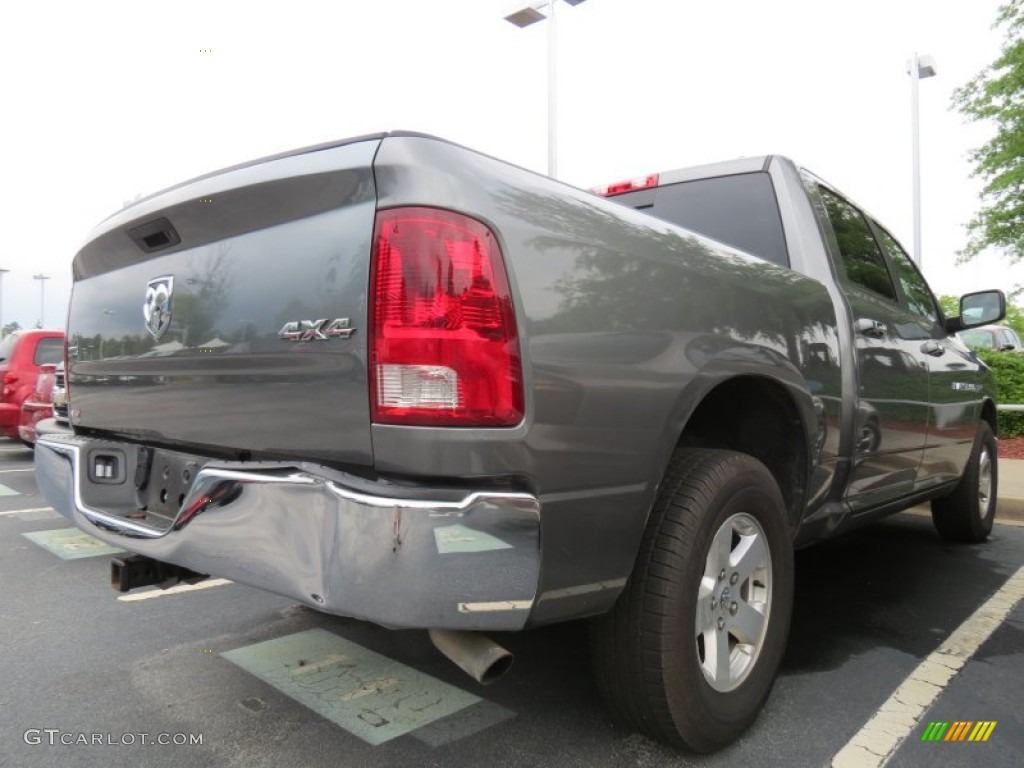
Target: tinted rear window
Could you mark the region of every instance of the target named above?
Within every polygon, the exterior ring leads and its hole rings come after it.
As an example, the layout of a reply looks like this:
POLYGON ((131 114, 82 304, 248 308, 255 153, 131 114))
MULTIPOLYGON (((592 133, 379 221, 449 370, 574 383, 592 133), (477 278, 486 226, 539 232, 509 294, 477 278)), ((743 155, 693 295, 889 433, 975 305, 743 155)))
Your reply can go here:
POLYGON ((763 171, 670 184, 658 188, 651 206, 644 205, 643 192, 624 195, 612 199, 636 207, 663 219, 780 265, 790 266, 779 209, 770 176, 763 171))
POLYGON ((35 352, 34 361, 35 365, 56 364, 60 362, 63 358, 63 338, 40 338, 35 352))

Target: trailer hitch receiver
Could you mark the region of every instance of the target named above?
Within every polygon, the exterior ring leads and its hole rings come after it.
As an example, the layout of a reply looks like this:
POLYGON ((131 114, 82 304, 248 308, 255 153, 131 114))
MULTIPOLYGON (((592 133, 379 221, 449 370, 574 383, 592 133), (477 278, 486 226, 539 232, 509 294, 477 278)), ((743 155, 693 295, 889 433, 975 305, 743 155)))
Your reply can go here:
POLYGON ((120 592, 126 592, 144 586, 158 585, 162 588, 167 588, 179 582, 195 583, 208 578, 208 574, 200 574, 189 569, 160 561, 140 555, 129 555, 111 559, 111 587, 120 592))

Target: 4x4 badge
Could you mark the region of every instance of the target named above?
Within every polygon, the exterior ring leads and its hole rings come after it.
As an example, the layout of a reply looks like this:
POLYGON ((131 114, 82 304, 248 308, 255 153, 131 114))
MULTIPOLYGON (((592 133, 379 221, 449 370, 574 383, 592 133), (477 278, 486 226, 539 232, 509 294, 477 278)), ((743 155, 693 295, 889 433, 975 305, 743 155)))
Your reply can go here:
POLYGON ((143 314, 147 329, 154 339, 159 341, 171 324, 172 310, 173 276, 169 275, 152 279, 148 282, 143 309, 143 314))
POLYGON ((339 338, 348 339, 356 330, 351 328, 349 318, 338 318, 330 322, 325 318, 313 321, 304 320, 300 321, 292 321, 285 324, 279 332, 279 338, 290 341, 305 341, 324 340, 332 338, 339 338))

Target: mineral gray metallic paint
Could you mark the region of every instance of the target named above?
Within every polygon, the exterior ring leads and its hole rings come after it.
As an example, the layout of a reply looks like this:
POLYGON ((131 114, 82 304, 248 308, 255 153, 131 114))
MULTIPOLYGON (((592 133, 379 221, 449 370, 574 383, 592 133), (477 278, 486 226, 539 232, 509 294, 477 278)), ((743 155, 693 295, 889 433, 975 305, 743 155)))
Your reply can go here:
MULTIPOLYGON (((690 413, 716 385, 738 375, 770 378, 789 394, 798 410, 809 445, 818 422, 799 351, 801 344, 823 344, 838 362, 838 341, 833 304, 821 283, 694 235, 682 229, 544 177, 446 143, 419 138, 387 138, 377 156, 375 169, 380 207, 429 204, 466 213, 485 221, 501 238, 513 288, 521 338, 526 339, 527 418, 522 426, 513 430, 418 429, 373 425, 374 455, 378 470, 436 477, 512 474, 522 476, 542 500, 543 584, 533 620, 544 621, 607 609, 618 589, 577 587, 621 582, 630 571, 661 473, 690 413)), ((824 469, 813 477, 821 488, 829 483, 836 452, 834 430, 816 463, 824 469)), ((838 367, 818 395, 839 399, 838 367)))
MULTIPOLYGON (((245 458, 308 463, 304 473, 317 478, 343 470, 337 484, 380 499, 446 500, 472 492, 532 498, 539 502, 539 547, 528 619, 517 608, 515 621, 535 624, 598 613, 611 606, 631 572, 642 531, 668 459, 696 410, 718 386, 741 379, 757 382, 791 405, 805 449, 789 492, 794 537, 809 541, 847 525, 857 501, 848 496, 849 482, 871 457, 857 456, 855 424, 869 411, 859 406, 854 310, 836 272, 836 241, 809 179, 784 157, 735 161, 736 169, 767 170, 777 193, 792 269, 782 268, 631 209, 444 141, 412 134, 392 134, 271 160, 186 183, 127 209, 102 224, 75 260, 76 279, 69 322, 73 353, 69 375, 76 431, 238 461, 245 458), (431 205, 476 217, 496 233, 506 260, 522 347, 527 413, 521 425, 501 430, 370 425, 366 379, 366 320, 369 253, 375 209, 431 205), (184 348, 159 348, 144 331, 141 308, 146 281, 173 273, 176 324, 184 348), (277 337, 286 322, 347 317, 356 331, 350 338, 298 343, 277 337), (182 244, 147 257, 124 232, 159 215, 174 223, 182 244), (208 343, 229 342, 229 351, 212 355, 208 343)), ((195 557, 172 537, 211 526, 243 539, 270 535, 257 518, 289 515, 294 498, 249 484, 250 510, 211 509, 186 528, 146 544, 126 540, 83 514, 68 483, 76 469, 67 447, 44 438, 37 463, 51 503, 101 538, 197 569, 227 575, 225 561, 195 557)), ((344 573, 381 575, 384 561, 405 573, 414 557, 406 549, 391 550, 394 520, 375 505, 368 511, 345 505, 340 513, 347 526, 366 516, 360 535, 382 551, 380 563, 344 573)), ((360 604, 357 615, 383 623, 425 627, 490 628, 497 624, 429 621, 400 599, 407 618, 360 604)), ((950 359, 971 367, 985 391, 952 399, 939 410, 976 417, 992 389, 978 366, 950 344, 950 359)), ((970 445, 958 434, 936 447, 947 485, 962 470, 970 445)), ((308 602, 306 582, 262 580, 236 559, 239 576, 308 602)), ((304 547, 323 529, 298 522, 304 547)), ((493 553, 475 553, 480 573, 493 565, 493 553)), ((429 538, 432 523, 417 517, 416 536, 429 538)), ((343 612, 356 610, 341 599, 318 608, 343 612)), ((275 554, 278 572, 295 549, 275 554)), ((269 523, 275 535, 286 536, 288 525, 269 523)))
POLYGON ((202 179, 122 211, 99 226, 75 260, 75 282, 68 324, 73 352, 69 380, 74 397, 74 425, 154 442, 214 447, 232 447, 343 464, 372 466, 365 364, 366 291, 375 202, 371 164, 378 142, 368 141, 285 158, 202 179), (174 276, 172 329, 159 343, 150 338, 141 320, 147 281, 168 273, 174 276), (356 333, 324 344, 290 344, 277 338, 285 322, 347 317, 356 333), (182 245, 146 256, 124 232, 159 213, 175 224, 182 245), (232 342, 226 354, 203 344, 232 342))

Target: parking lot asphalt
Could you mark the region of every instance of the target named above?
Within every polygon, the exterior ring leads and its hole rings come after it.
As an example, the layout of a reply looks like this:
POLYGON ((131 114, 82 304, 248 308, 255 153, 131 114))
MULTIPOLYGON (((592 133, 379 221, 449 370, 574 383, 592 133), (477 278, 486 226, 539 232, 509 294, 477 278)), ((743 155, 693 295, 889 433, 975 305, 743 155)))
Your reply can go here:
MULTIPOLYGON (((109 589, 109 552, 78 536, 36 493, 29 450, 0 440, 0 680, 0 766, 467 766, 827 766, 856 739, 924 664, 973 629, 979 610, 1004 594, 1024 562, 1024 526, 999 524, 983 545, 955 546, 941 542, 922 516, 901 515, 798 553, 794 620, 781 673, 764 713, 738 743, 710 757, 681 754, 617 726, 599 699, 590 674, 586 626, 583 622, 494 637, 518 657, 510 674, 490 687, 478 686, 439 654, 421 631, 390 631, 358 621, 319 614, 288 600, 228 582, 186 591, 137 591, 123 596, 109 589)), ((1019 766, 1024 749, 1024 606, 1012 599, 948 683, 931 688, 921 713, 893 754, 890 766, 1019 766), (996 722, 986 742, 921 741, 932 722, 996 722)))

